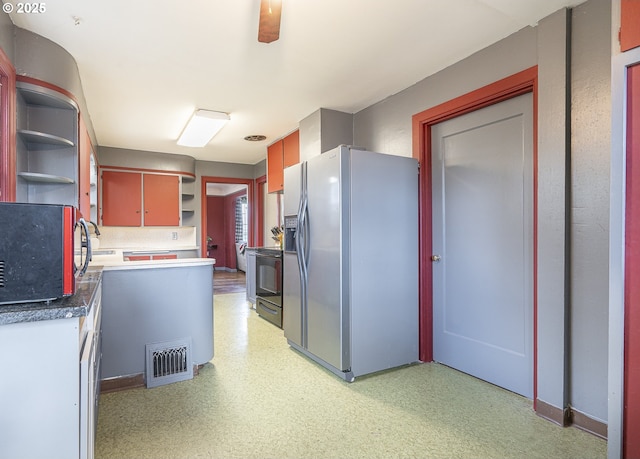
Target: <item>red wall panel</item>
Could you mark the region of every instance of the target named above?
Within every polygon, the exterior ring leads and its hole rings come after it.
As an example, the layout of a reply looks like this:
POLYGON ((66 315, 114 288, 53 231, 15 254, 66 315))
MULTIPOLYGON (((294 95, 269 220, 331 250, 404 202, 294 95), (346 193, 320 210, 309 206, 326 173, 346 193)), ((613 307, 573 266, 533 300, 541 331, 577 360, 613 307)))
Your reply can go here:
POLYGON ((212 238, 211 244, 217 245, 217 248, 209 251, 209 258, 216 258, 216 267, 226 267, 226 254, 225 250, 226 240, 226 232, 224 206, 224 197, 218 196, 207 196, 207 236, 212 238))

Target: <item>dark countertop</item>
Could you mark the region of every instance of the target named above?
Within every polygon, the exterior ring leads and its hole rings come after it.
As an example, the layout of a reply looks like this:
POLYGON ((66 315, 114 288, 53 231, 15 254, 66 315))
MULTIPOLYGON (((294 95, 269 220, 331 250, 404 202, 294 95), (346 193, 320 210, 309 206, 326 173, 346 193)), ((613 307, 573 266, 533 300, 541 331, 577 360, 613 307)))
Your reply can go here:
POLYGON ((90 267, 82 277, 76 279, 76 293, 71 296, 47 302, 25 303, 20 303, 0 305, 0 325, 4 325, 16 323, 29 322, 86 316, 89 312, 89 305, 102 277, 102 266, 90 267))
POLYGON ((268 255, 281 256, 282 254, 282 249, 278 247, 270 246, 272 247, 255 247, 247 248, 247 250, 251 249, 255 251, 256 253, 261 254, 268 255))

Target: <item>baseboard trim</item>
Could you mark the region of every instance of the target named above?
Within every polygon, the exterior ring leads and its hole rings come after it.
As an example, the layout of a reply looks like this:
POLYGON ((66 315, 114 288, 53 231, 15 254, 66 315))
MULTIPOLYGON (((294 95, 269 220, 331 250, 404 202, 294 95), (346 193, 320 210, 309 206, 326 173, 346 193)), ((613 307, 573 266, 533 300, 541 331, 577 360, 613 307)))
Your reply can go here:
POLYGON ((145 387, 144 372, 139 374, 109 378, 101 380, 100 393, 107 393, 141 387, 145 387))
POLYGON ((570 424, 570 419, 568 410, 564 410, 549 404, 538 399, 536 402, 536 414, 541 417, 550 421, 560 426, 565 427, 570 424))
MULTIPOLYGON (((100 393, 109 393, 141 387, 146 387, 145 378, 144 373, 140 373, 131 375, 102 379, 100 383, 100 393)), ((204 364, 199 364, 193 366, 193 375, 194 377, 198 375, 201 368, 203 368, 204 364)))
POLYGON ((592 418, 576 410, 570 406, 564 409, 559 408, 537 399, 536 404, 536 414, 541 417, 563 427, 572 426, 590 433, 606 440, 608 435, 608 427, 606 423, 592 418))
POLYGON ((608 433, 608 425, 601 421, 592 418, 574 409, 571 409, 572 419, 572 423, 575 427, 590 433, 599 437, 607 441, 608 433))

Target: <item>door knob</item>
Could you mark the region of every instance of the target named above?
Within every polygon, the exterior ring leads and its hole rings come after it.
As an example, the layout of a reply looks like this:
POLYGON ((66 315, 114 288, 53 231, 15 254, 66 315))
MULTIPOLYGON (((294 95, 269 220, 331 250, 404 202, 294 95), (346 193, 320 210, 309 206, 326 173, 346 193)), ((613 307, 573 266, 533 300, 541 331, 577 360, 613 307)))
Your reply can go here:
POLYGON ((441 259, 442 258, 438 255, 432 255, 431 257, 431 261, 435 262, 439 262, 441 259))

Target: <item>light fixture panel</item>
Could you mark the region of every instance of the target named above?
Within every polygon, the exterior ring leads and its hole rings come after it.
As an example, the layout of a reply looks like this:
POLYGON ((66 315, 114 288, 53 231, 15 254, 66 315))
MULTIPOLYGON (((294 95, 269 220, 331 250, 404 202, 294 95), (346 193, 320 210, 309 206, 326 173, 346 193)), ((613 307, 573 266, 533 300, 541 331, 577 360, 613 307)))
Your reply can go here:
POLYGON ((204 147, 222 128, 228 122, 230 118, 227 113, 200 109, 195 111, 183 131, 177 142, 178 145, 192 147, 204 147))

